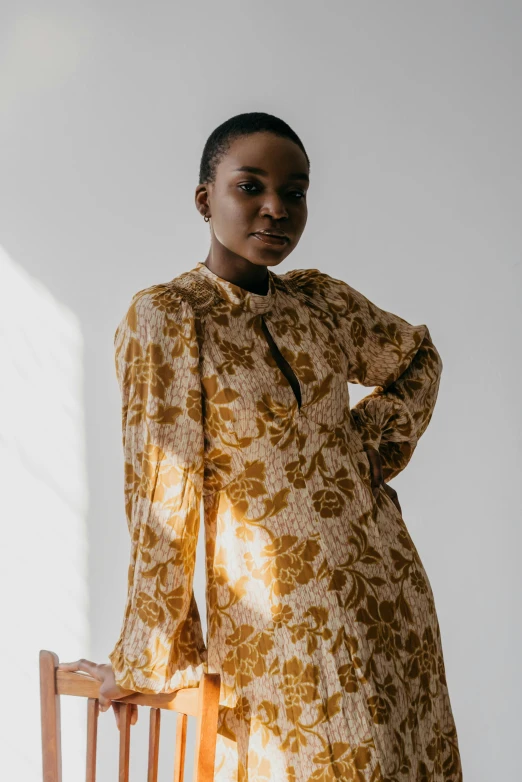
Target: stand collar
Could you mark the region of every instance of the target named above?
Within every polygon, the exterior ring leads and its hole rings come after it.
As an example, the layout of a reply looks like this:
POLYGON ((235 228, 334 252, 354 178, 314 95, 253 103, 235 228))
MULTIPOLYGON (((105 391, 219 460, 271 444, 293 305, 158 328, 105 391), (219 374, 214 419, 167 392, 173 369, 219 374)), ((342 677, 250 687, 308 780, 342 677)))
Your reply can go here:
POLYGON ((260 314, 268 311, 272 308, 276 294, 275 274, 268 268, 268 278, 269 286, 267 295, 255 293, 247 290, 217 275, 213 272, 202 262, 198 262, 193 270, 207 278, 219 291, 225 300, 229 301, 233 304, 242 307, 248 312, 255 314, 260 314))

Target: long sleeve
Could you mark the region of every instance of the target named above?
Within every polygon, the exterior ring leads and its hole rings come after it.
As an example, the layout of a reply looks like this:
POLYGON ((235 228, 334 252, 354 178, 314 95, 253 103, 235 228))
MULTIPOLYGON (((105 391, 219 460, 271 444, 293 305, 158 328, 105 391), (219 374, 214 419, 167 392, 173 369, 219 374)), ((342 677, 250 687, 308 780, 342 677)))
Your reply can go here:
POLYGON ((115 364, 122 402, 122 437, 124 457, 125 507, 131 542, 127 600, 120 636, 109 656, 117 684, 131 690, 149 693, 172 692, 181 687, 196 686, 206 668, 207 652, 203 639, 200 619, 192 588, 199 526, 203 478, 203 430, 198 346, 194 314, 189 304, 160 285, 135 294, 115 333, 115 364))
POLYGON ((442 361, 426 325, 412 325, 400 317, 380 308, 348 284, 316 269, 308 269, 290 273, 306 294, 325 306, 334 323, 341 347, 348 359, 347 381, 376 388, 351 409, 352 420, 365 446, 379 449, 385 481, 389 481, 405 468, 411 458, 419 439, 426 429, 432 417, 438 393, 442 369, 442 361))

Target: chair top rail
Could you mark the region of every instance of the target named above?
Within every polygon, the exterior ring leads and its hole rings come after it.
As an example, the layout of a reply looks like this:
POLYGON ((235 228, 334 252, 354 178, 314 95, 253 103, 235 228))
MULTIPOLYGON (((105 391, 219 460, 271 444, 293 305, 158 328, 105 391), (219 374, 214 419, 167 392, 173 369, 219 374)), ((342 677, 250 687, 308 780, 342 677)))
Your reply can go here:
MULTIPOLYGON (((199 696, 198 687, 177 689, 174 694, 170 693, 151 694, 137 693, 113 700, 123 703, 129 703, 179 712, 191 716, 197 717, 199 713, 199 696)), ((100 682, 89 675, 82 672, 73 672, 56 669, 56 691, 58 695, 69 695, 95 699, 99 698, 100 682)))

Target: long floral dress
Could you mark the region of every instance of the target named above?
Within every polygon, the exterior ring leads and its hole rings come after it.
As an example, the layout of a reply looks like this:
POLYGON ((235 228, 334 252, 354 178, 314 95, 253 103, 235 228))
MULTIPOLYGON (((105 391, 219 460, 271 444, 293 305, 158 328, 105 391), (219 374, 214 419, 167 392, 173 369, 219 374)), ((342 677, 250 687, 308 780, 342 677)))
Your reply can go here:
POLYGON ((121 633, 110 656, 117 684, 136 691, 162 693, 197 685, 203 671, 222 675, 215 782, 326 782, 352 780, 368 782, 460 782, 462 775, 457 736, 446 682, 440 632, 430 583, 400 512, 382 487, 376 500, 371 490, 367 445, 379 448, 386 482, 405 468, 433 413, 443 364, 425 325, 415 326, 373 304, 352 286, 317 269, 299 269, 279 275, 270 270, 268 295, 254 294, 214 274, 203 262, 191 270, 136 293, 115 334, 115 359, 122 400, 126 514, 131 540, 127 603, 121 633), (208 632, 205 640, 192 589, 202 503, 205 534, 208 632), (377 387, 351 409, 347 381, 377 387))

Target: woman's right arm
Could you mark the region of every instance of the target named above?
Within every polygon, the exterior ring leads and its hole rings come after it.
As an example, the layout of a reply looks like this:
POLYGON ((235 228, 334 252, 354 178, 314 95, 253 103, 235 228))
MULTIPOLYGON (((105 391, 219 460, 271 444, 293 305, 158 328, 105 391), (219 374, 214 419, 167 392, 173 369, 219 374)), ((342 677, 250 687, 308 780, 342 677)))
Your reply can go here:
POLYGON ((126 605, 120 635, 109 656, 117 685, 128 690, 150 693, 172 692, 180 687, 191 686, 206 668, 207 651, 203 639, 200 620, 192 589, 200 518, 200 504, 202 492, 204 447, 198 346, 193 309, 182 297, 174 295, 162 286, 154 286, 135 295, 115 334, 115 362, 122 403, 122 439, 124 455, 125 506, 131 544, 126 605))

